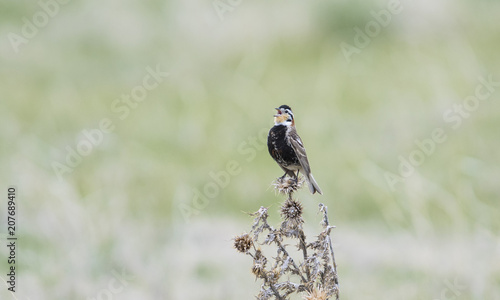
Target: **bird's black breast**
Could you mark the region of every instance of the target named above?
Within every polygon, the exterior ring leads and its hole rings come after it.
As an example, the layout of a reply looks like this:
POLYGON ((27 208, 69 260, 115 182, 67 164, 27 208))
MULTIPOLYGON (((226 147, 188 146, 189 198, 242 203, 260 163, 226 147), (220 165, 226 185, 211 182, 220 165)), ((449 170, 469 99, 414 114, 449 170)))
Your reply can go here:
POLYGON ((277 163, 284 167, 292 165, 300 165, 296 154, 292 147, 288 144, 286 135, 287 127, 283 125, 276 125, 270 129, 268 137, 268 149, 270 154, 277 163))

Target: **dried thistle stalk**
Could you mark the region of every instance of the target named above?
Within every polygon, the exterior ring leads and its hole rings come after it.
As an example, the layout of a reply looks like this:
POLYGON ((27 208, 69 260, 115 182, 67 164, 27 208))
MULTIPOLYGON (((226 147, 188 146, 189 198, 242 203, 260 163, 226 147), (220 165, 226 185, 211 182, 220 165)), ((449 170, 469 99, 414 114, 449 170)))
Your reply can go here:
POLYGON ((254 219, 250 232, 241 235, 234 238, 234 246, 237 251, 250 255, 253 259, 252 272, 255 276, 263 281, 257 299, 266 300, 273 297, 279 300, 287 300, 291 294, 303 294, 303 300, 325 300, 334 297, 339 300, 339 287, 337 270, 330 233, 335 226, 329 225, 327 206, 319 204, 320 212, 324 213, 321 223, 323 229, 313 242, 307 243, 303 227, 305 222, 302 216, 303 212, 303 206, 298 200, 293 198, 293 193, 301 188, 304 181, 302 177, 298 179, 285 177, 277 179, 273 184, 278 193, 287 195, 287 199, 282 204, 280 210, 282 221, 277 230, 268 223, 268 208, 261 206, 257 212, 250 214, 254 219), (285 239, 296 240, 298 249, 302 254, 302 261, 298 262, 293 259, 284 241, 285 239), (265 256, 258 245, 264 245, 275 248, 276 256, 269 259, 265 256))

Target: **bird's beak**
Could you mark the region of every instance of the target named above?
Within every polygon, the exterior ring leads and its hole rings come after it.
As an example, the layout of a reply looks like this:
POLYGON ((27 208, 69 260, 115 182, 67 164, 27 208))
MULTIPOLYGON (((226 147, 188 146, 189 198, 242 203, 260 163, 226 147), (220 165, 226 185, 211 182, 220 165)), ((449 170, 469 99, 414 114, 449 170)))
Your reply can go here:
POLYGON ((278 108, 274 108, 277 110, 277 114, 274 115, 274 117, 279 117, 277 116, 281 115, 281 110, 278 108))

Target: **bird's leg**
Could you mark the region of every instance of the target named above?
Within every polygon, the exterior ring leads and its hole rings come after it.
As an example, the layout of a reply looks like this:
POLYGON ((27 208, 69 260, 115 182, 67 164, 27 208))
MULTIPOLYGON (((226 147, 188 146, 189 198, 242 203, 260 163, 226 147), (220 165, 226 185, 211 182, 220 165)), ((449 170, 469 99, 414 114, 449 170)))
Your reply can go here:
POLYGON ((294 178, 296 184, 297 182, 298 184, 298 176, 299 172, 298 170, 296 174, 294 171, 295 180, 294 178))
POLYGON ((283 181, 288 173, 289 172, 285 172, 283 176, 280 177, 280 181, 283 181))
POLYGON ((293 171, 292 170, 288 170, 283 177, 283 178, 287 175, 289 176, 289 180, 292 182, 297 183, 298 181, 298 172, 297 170, 297 174, 293 171))

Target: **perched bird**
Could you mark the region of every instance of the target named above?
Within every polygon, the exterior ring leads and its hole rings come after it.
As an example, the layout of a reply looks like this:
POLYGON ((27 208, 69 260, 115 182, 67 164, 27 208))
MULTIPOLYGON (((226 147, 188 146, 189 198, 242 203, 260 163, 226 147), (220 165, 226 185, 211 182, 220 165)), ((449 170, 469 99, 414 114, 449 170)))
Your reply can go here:
POLYGON ((290 107, 286 105, 283 105, 276 109, 277 113, 274 117, 275 124, 270 130, 268 136, 268 149, 271 156, 275 160, 285 173, 281 178, 283 179, 287 174, 291 177, 298 179, 298 172, 300 172, 304 175, 310 190, 313 195, 316 192, 323 194, 312 174, 304 146, 299 136, 296 131, 293 112, 290 107))

